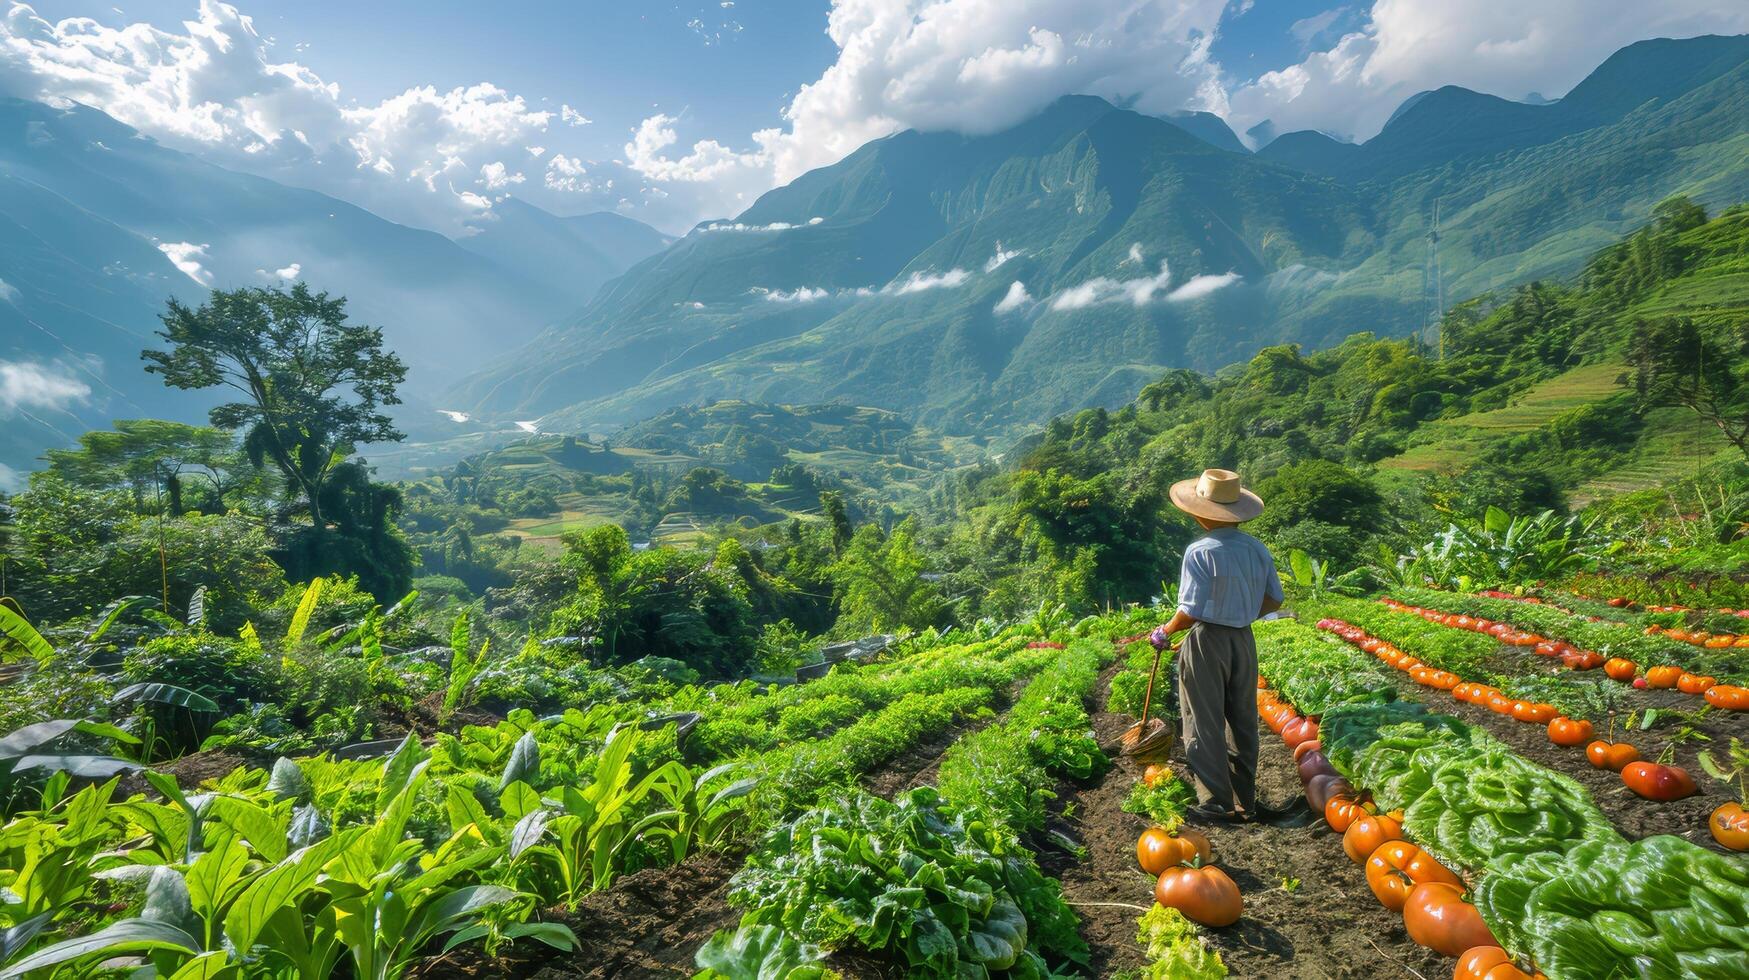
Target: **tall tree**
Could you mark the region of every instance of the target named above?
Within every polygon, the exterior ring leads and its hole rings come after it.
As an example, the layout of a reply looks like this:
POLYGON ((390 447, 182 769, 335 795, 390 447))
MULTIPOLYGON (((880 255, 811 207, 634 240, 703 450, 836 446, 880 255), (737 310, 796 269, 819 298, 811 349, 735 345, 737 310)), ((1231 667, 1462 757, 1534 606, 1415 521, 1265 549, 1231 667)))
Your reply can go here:
POLYGON ((1633 334, 1634 384, 1643 406, 1685 406, 1718 430, 1749 458, 1749 379, 1743 366, 1749 354, 1749 320, 1742 319, 1704 330, 1690 318, 1668 318, 1659 321, 1638 321, 1633 334))
POLYGON ((47 452, 49 470, 76 486, 97 489, 127 488, 132 492, 137 510, 145 510, 145 495, 150 491, 166 496, 170 515, 178 516, 183 512, 182 474, 192 468, 204 474, 219 499, 233 483, 228 472, 232 464, 245 465, 235 454, 235 436, 222 430, 162 420, 117 420, 112 430, 92 430, 79 436, 80 448, 47 452))
POLYGON ((405 376, 405 364, 384 348, 380 329, 346 322, 345 298, 314 293, 301 281, 289 290, 252 288, 213 292, 208 302, 194 310, 171 298, 158 335, 169 349, 142 351, 149 372, 162 375, 167 386, 185 389, 229 387, 244 397, 215 407, 209 415, 213 426, 245 432, 244 443, 253 459, 271 458, 289 483, 302 494, 316 528, 324 528, 324 487, 336 467, 352 455, 358 443, 399 440, 403 437, 380 408, 400 403, 395 390, 405 376))

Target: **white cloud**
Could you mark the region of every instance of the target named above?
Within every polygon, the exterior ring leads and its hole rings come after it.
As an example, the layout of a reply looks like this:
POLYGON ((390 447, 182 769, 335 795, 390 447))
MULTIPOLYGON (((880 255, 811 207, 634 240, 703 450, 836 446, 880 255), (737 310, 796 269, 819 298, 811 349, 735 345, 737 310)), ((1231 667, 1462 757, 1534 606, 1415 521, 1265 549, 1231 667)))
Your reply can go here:
POLYGON ((538 158, 544 155, 546 151, 546 147, 538 145, 531 145, 524 148, 531 157, 538 158))
POLYGON ((1238 274, 1230 272, 1225 274, 1196 276, 1164 297, 1169 302, 1184 302, 1205 297, 1236 282, 1242 277, 1238 274))
POLYGON ((999 315, 1015 311, 1031 303, 1032 299, 1024 283, 1017 280, 1012 283, 1002 299, 993 307, 993 312, 999 315))
POLYGON ((294 262, 284 267, 270 271, 263 269, 257 269, 256 273, 260 278, 276 281, 295 281, 301 273, 301 263, 294 262))
POLYGON ((20 296, 19 290, 9 283, 0 278, 0 299, 10 303, 15 303, 20 296))
POLYGON ((535 434, 539 434, 538 423, 541 420, 524 420, 513 423, 521 430, 526 433, 535 434))
POLYGON ((43 101, 70 100, 92 105, 166 143, 200 152, 218 163, 340 196, 397 220, 450 230, 478 206, 475 200, 450 188, 450 181, 469 183, 483 165, 529 147, 556 117, 487 82, 443 91, 420 85, 372 105, 343 100, 339 87, 294 61, 278 61, 271 39, 260 36, 251 18, 218 0, 200 0, 196 17, 183 23, 180 33, 140 22, 112 28, 85 16, 50 22, 20 3, 0 17, 0 93, 43 101))
POLYGON ((1119 265, 1136 264, 1142 264, 1145 260, 1144 251, 1140 242, 1136 242, 1131 244, 1126 257, 1119 265))
POLYGON ((1452 83, 1515 100, 1534 90, 1551 96, 1567 92, 1614 51, 1637 40, 1658 36, 1683 37, 1706 33, 1739 33, 1749 30, 1749 4, 1727 4, 1709 0, 1549 0, 1375 0, 1362 27, 1296 65, 1270 72, 1230 90, 1228 121, 1238 133, 1265 119, 1274 119, 1278 133, 1311 128, 1365 139, 1374 135, 1403 100, 1417 93, 1452 83))
POLYGON ((774 222, 763 225, 752 225, 736 222, 713 222, 696 229, 701 233, 724 232, 775 232, 791 230, 797 228, 821 224, 824 218, 818 216, 810 218, 803 226, 785 222, 774 222))
POLYGON ((808 287, 802 287, 791 291, 773 290, 764 293, 764 299, 771 302, 786 303, 808 303, 828 298, 832 293, 824 288, 808 287))
POLYGON ((1308 46, 1313 43, 1326 31, 1347 11, 1347 7, 1336 7, 1296 21, 1288 29, 1289 34, 1300 42, 1302 46, 1308 46))
POLYGON ((206 253, 208 245, 186 242, 166 243, 157 244, 158 249, 181 271, 198 284, 209 287, 214 279, 211 272, 203 268, 200 260, 208 257, 206 253))
POLYGON ((37 409, 60 410, 87 399, 91 393, 89 385, 68 374, 58 366, 29 361, 10 362, 0 360, 0 416, 9 416, 16 411, 37 409))
POLYGON ((586 179, 587 169, 582 160, 556 153, 548 162, 544 180, 545 186, 554 190, 570 192, 588 192, 594 190, 594 182, 586 179))
POLYGON ((525 175, 519 172, 511 173, 503 162, 492 162, 482 166, 480 170, 480 180, 490 190, 503 189, 515 184, 524 183, 525 175))
POLYGON ((1122 279, 1096 277, 1059 292, 1052 297, 1050 306, 1051 310, 1075 310, 1098 304, 1128 300, 1132 305, 1141 306, 1150 302, 1170 284, 1171 276, 1168 264, 1163 260, 1156 275, 1122 279))
POLYGON ((561 120, 566 124, 572 126, 587 126, 593 121, 567 104, 562 104, 561 109, 561 120))
POLYGON ((453 422, 458 423, 465 423, 470 421, 470 415, 464 412, 449 410, 436 410, 441 414, 449 418, 453 422))
POLYGON ((984 269, 986 273, 994 271, 1021 254, 1019 250, 1004 250, 998 241, 994 254, 987 262, 984 269))
POLYGON ((969 278, 969 273, 963 269, 955 268, 943 273, 915 272, 902 283, 891 284, 881 291, 901 295, 941 288, 954 288, 964 284, 969 278))

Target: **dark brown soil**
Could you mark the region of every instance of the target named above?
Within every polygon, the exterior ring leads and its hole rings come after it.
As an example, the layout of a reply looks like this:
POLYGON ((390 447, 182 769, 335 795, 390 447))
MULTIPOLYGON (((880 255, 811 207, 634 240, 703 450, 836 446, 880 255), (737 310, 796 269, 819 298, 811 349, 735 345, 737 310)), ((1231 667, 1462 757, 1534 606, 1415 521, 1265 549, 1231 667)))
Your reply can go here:
MULTIPOLYGON (((1081 934, 1091 950, 1090 974, 1101 977, 1145 966, 1142 948, 1137 943, 1137 919, 1152 903, 1152 880, 1133 863, 1134 842, 1147 825, 1144 818, 1120 810, 1136 775, 1120 763, 1082 786, 1070 781, 1060 782, 1047 828, 1081 844, 1087 852, 1082 860, 1045 840, 1038 847, 1039 862, 1045 873, 1061 880, 1064 895, 1081 919, 1081 934)), ((1103 711, 1111 679, 1122 667, 1121 660, 1104 673, 1086 702, 1097 742, 1102 745, 1115 742, 1130 722, 1129 717, 1103 711)))
MULTIPOLYGON (((1383 908, 1367 886, 1362 868, 1348 860, 1339 837, 1320 819, 1305 827, 1282 827, 1253 824, 1200 827, 1211 840, 1214 861, 1234 879, 1245 899, 1244 917, 1231 927, 1204 932, 1234 977, 1353 978, 1418 977, 1433 979, 1451 974, 1452 962, 1410 941, 1400 915, 1383 908)), ((1280 806, 1301 796, 1301 786, 1291 753, 1263 726, 1258 777, 1260 799, 1280 806)), ((1185 780, 1190 775, 1175 761, 1174 770, 1185 780)))
MULTIPOLYGON (((1439 978, 1450 974, 1451 962, 1409 941, 1399 916, 1382 908, 1367 886, 1361 869, 1347 860, 1338 837, 1320 820, 1306 827, 1281 827, 1252 824, 1197 827, 1211 839, 1214 860, 1239 886, 1246 902, 1243 918, 1231 927, 1203 930, 1206 943, 1220 954, 1231 976, 1304 980, 1331 978, 1439 978)), ((1135 841, 1147 824, 1144 818, 1123 812, 1119 806, 1140 774, 1132 764, 1122 761, 1091 787, 1065 787, 1062 803, 1074 803, 1076 818, 1066 832, 1083 842, 1090 853, 1082 863, 1050 856, 1046 870, 1061 877, 1066 895, 1083 919, 1082 932, 1092 948, 1094 975, 1102 977, 1143 965, 1143 951, 1137 943, 1137 919, 1152 903, 1152 880, 1135 865, 1135 841), (1088 905, 1094 901, 1127 905, 1088 905)), ((1259 764, 1259 789, 1264 800, 1282 805, 1300 794, 1300 784, 1288 750, 1265 729, 1259 764)), ((1133 719, 1100 711, 1092 719, 1101 745, 1115 740, 1133 719)), ((1094 698, 1102 708, 1113 669, 1102 679, 1094 698)), ((1190 779, 1180 756, 1170 762, 1179 779, 1190 779)))
MULTIPOLYGON (((151 765, 154 771, 173 776, 184 791, 192 791, 206 780, 220 778, 246 765, 259 763, 232 752, 216 750, 208 752, 195 752, 172 761, 151 765)), ((157 794, 141 775, 135 774, 125 778, 118 787, 117 800, 136 793, 145 793, 157 799, 157 794)))
MULTIPOLYGON (((1710 749, 1720 759, 1733 736, 1749 742, 1749 713, 1709 710, 1704 717, 1657 723, 1650 730, 1629 732, 1617 727, 1616 740, 1634 743, 1644 759, 1656 759, 1682 727, 1691 727, 1708 738, 1678 743, 1673 761, 1693 775, 1701 792, 1682 800, 1661 802, 1644 799, 1628 790, 1617 773, 1589 765, 1583 747, 1563 748, 1548 741, 1545 725, 1525 723, 1413 683, 1399 671, 1389 671, 1404 697, 1419 699, 1429 707, 1485 729, 1527 759, 1580 782, 1619 831, 1631 840, 1661 834, 1677 835, 1697 844, 1724 852, 1705 827, 1711 811, 1730 799, 1729 788, 1708 776, 1701 767, 1696 753, 1710 749)), ((1672 690, 1641 690, 1623 687, 1620 721, 1631 711, 1657 708, 1696 714, 1706 704, 1701 699, 1672 690)), ((1549 671, 1544 658, 1514 652, 1504 655, 1498 673, 1522 675, 1549 671)), ((1598 739, 1607 737, 1607 721, 1593 719, 1598 739)))
POLYGON ((487 957, 478 945, 468 945, 427 961, 413 975, 422 980, 473 980, 487 977, 550 980, 689 977, 698 971, 692 957, 717 930, 734 928, 741 915, 726 903, 730 877, 742 864, 742 854, 699 854, 674 867, 646 870, 622 877, 609 888, 585 898, 575 914, 552 909, 545 918, 569 925, 582 946, 569 954, 528 940, 495 957, 487 957))

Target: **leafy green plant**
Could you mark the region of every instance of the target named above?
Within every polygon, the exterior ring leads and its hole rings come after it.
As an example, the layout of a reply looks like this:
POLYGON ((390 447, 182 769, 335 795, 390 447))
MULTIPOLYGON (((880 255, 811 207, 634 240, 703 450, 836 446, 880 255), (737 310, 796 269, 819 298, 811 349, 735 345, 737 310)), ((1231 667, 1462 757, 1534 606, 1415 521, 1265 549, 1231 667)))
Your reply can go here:
POLYGON ((1352 569, 1339 575, 1332 573, 1328 562, 1313 558, 1304 551, 1296 548, 1291 550, 1288 556, 1289 584, 1305 591, 1314 597, 1329 593, 1344 595, 1354 595, 1360 593, 1360 584, 1365 573, 1363 569, 1352 569))

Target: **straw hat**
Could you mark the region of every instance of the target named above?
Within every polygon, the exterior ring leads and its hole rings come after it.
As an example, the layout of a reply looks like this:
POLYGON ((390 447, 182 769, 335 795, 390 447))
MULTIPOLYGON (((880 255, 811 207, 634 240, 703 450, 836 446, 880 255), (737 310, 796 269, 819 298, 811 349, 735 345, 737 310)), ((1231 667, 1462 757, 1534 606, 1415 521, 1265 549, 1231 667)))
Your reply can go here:
POLYGON ((1197 478, 1177 482, 1170 488, 1170 499, 1175 506, 1189 514, 1217 521, 1243 522, 1258 517, 1264 510, 1263 501, 1253 492, 1242 487, 1239 474, 1223 469, 1207 469, 1197 478))

